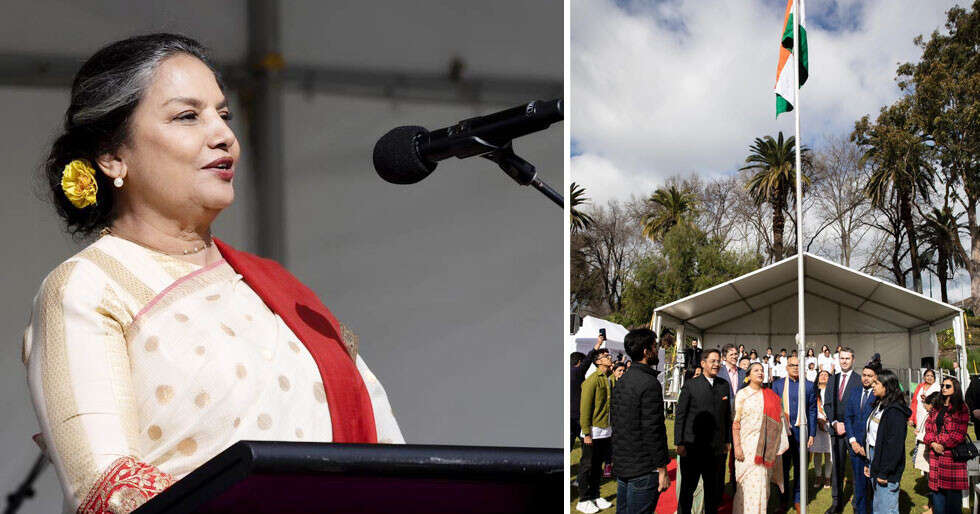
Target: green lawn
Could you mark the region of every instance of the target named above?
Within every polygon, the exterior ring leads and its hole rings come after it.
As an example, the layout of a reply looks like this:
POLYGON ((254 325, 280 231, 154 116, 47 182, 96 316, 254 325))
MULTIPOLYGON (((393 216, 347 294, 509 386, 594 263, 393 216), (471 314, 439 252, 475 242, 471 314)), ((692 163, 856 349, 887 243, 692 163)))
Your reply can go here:
MULTIPOLYGON (((926 496, 928 488, 925 478, 920 472, 912 467, 912 458, 906 457, 906 470, 903 476, 899 504, 900 512, 917 514, 923 511, 921 506, 926 504, 926 496)), ((809 490, 807 513, 822 514, 829 508, 831 501, 831 492, 829 488, 819 490, 811 486, 809 490)), ((603 479, 601 487, 601 496, 612 502, 614 506, 601 512, 615 513, 616 479, 603 479)), ((577 441, 570 458, 572 480, 576 479, 581 450, 577 441)), ((847 464, 847 484, 844 489, 845 497, 849 499, 852 493, 850 464, 847 464)), ((575 506, 578 501, 578 490, 570 482, 571 494, 571 512, 575 514, 575 506)), ((914 441, 914 432, 908 431, 906 445, 907 451, 911 451, 914 441)), ((770 494, 769 512, 773 512, 778 506, 775 494, 770 494)), ((668 418, 666 423, 667 427, 668 439, 672 441, 673 427, 673 419, 668 418)), ((808 474, 810 479, 808 483, 813 485, 815 474, 811 463, 808 474)), ((676 457, 673 444, 668 442, 671 458, 676 457)), ((843 512, 854 514, 849 503, 843 512)), ((773 491, 778 492, 774 487, 773 491)), ((726 485, 728 480, 726 475, 726 485)))

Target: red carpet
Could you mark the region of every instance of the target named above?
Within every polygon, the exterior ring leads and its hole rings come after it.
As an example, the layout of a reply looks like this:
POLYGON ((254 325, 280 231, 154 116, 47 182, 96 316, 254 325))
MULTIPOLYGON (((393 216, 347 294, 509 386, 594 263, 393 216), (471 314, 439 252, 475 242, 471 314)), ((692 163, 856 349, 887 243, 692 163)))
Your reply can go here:
MULTIPOLYGON (((656 512, 659 514, 672 514, 678 511, 676 484, 677 463, 677 459, 672 459, 667 468, 668 475, 672 485, 663 493, 659 497, 656 512)), ((719 514, 730 514, 732 511, 732 498, 726 495, 719 510, 719 514)))

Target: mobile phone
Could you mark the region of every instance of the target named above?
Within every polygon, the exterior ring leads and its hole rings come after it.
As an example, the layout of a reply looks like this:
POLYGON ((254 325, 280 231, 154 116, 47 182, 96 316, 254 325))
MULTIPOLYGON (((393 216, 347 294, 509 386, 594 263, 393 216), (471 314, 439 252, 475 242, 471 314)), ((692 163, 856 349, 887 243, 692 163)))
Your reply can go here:
POLYGON ((604 328, 600 328, 599 331, 599 335, 604 338, 606 338, 606 329, 604 328))

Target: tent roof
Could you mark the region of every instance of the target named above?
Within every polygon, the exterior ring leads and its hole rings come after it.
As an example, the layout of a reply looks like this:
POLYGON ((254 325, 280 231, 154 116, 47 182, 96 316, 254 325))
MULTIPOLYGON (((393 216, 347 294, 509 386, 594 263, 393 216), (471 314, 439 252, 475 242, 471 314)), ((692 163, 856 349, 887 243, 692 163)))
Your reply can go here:
MULTIPOLYGON (((947 319, 962 312, 958 308, 808 253, 804 253, 804 288, 808 297, 812 296, 841 305, 906 329, 912 329, 947 319)), ((796 255, 658 308, 654 312, 659 315, 665 314, 701 331, 707 331, 716 326, 795 297, 797 293, 796 255)))

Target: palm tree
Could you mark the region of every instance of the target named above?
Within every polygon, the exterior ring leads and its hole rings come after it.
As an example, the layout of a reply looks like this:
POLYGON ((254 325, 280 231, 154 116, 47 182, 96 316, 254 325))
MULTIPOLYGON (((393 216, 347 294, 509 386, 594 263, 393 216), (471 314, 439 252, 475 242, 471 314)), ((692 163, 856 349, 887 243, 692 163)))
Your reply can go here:
POLYGON ((651 212, 644 216, 642 220, 642 235, 654 241, 660 241, 666 234, 672 228, 689 217, 694 211, 696 200, 695 195, 687 189, 678 189, 676 185, 671 185, 667 189, 659 188, 646 200, 651 206, 651 212))
POLYGON ((913 202, 920 197, 928 201, 932 183, 933 170, 929 162, 929 147, 909 115, 910 104, 907 97, 883 109, 873 125, 867 115, 856 123, 851 140, 867 148, 862 161, 872 163, 872 173, 865 187, 866 193, 876 208, 883 209, 892 201, 897 202, 899 216, 908 238, 914 290, 922 293, 922 279, 919 244, 912 209, 913 202))
POLYGON ((947 283, 957 269, 966 266, 967 258, 964 250, 959 241, 959 232, 960 228, 959 215, 954 215, 951 209, 947 206, 941 209, 935 207, 927 214, 919 230, 923 238, 922 242, 925 247, 924 252, 937 254, 936 269, 936 274, 940 281, 942 301, 948 303, 947 283))
POLYGON ((586 203, 591 203, 591 201, 585 194, 585 188, 573 182, 570 184, 570 196, 571 200, 570 215, 571 231, 583 230, 589 227, 593 222, 593 218, 576 207, 586 203))
MULTIPOLYGON (((757 206, 767 203, 771 206, 773 219, 773 246, 771 252, 773 261, 782 260, 784 252, 783 235, 785 223, 785 209, 789 198, 795 195, 795 137, 784 138, 783 133, 779 131, 777 139, 767 136, 763 138, 756 138, 750 149, 750 154, 745 161, 748 165, 740 169, 756 171, 747 183, 746 187, 757 206)), ((804 186, 810 185, 810 180, 806 173, 810 165, 809 148, 802 146, 801 151, 801 159, 805 169, 801 178, 804 186)))

